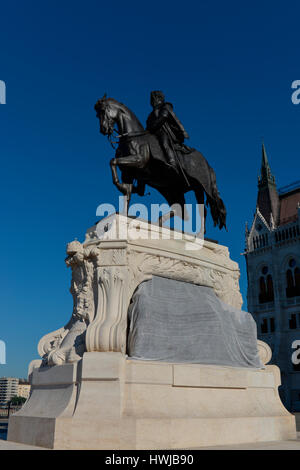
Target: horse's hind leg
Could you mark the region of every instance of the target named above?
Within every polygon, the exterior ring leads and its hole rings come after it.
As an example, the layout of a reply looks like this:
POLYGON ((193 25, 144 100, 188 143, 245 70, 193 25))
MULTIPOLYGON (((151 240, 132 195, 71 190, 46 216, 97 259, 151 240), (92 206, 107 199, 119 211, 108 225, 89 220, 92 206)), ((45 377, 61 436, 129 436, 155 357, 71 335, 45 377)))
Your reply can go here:
POLYGON ((205 206, 204 193, 204 191, 202 187, 195 189, 194 190, 198 206, 200 216, 201 220, 201 230, 200 235, 202 232, 203 236, 206 232, 206 224, 207 210, 205 206))
POLYGON ((184 220, 188 220, 188 214, 186 210, 185 209, 185 202, 184 193, 180 194, 176 194, 175 192, 164 192, 160 191, 166 199, 170 207, 170 211, 165 214, 163 214, 159 217, 158 221, 160 226, 165 222, 176 216, 184 220))

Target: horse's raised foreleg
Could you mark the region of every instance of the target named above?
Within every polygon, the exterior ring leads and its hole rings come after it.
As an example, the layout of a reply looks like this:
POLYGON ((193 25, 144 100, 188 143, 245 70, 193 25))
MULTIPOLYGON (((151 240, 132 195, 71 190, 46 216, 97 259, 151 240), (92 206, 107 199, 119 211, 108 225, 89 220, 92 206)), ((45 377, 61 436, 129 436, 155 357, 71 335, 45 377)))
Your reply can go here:
POLYGON ((117 158, 113 158, 110 162, 111 169, 112 173, 113 184, 118 188, 120 192, 126 196, 131 195, 133 185, 132 184, 124 183, 120 182, 117 171, 118 160, 117 158))
POLYGON ((134 145, 134 141, 131 144, 131 149, 133 153, 126 156, 118 157, 115 159, 117 165, 124 167, 131 167, 140 169, 144 168, 147 164, 149 160, 150 156, 150 152, 149 147, 147 144, 138 145, 134 145))
POLYGON ((149 161, 150 155, 149 146, 145 144, 138 146, 133 143, 132 141, 131 145, 135 153, 129 155, 124 157, 117 157, 113 158, 110 162, 112 173, 113 182, 123 194, 127 195, 127 193, 132 191, 132 184, 120 183, 117 171, 117 166, 120 166, 124 168, 128 167, 137 168, 141 169, 145 167, 149 161))
MULTIPOLYGON (((150 156, 150 152, 148 144, 137 145, 133 140, 130 145, 131 149, 133 150, 133 154, 123 157, 117 157, 113 158, 110 162, 112 173, 112 177, 114 185, 126 196, 126 210, 128 215, 129 204, 133 188, 133 184, 131 184, 120 182, 117 171, 117 166, 119 166, 123 169, 132 167, 133 168, 144 168, 147 164, 149 160, 150 156)), ((139 187, 137 191, 141 196, 144 192, 144 185, 139 187)))
POLYGON ((139 168, 139 169, 144 168, 147 164, 149 160, 150 156, 149 146, 145 144, 139 146, 134 144, 134 142, 131 143, 132 149, 136 152, 133 154, 131 154, 125 157, 119 157, 113 158, 110 162, 112 173, 112 177, 114 185, 127 197, 127 213, 131 195, 133 190, 133 185, 131 184, 120 182, 117 171, 117 166, 120 166, 125 169, 126 167, 139 168))

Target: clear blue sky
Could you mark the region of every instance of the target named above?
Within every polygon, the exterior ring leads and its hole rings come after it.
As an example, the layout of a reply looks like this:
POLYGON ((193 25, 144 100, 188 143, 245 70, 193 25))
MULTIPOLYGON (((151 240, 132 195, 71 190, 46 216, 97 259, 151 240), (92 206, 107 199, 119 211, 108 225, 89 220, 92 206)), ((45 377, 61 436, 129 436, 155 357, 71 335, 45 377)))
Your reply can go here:
MULTIPOLYGON (((0 78, 7 84, 7 105, 0 105, 1 195, 1 306, 0 338, 7 343, 7 366, 0 365, 0 375, 26 376, 28 362, 37 357, 36 346, 41 336, 65 324, 71 315, 70 274, 64 263, 66 243, 76 238, 83 240, 85 231, 96 221, 96 208, 102 202, 117 203, 119 194, 111 182, 109 162, 113 152, 106 139, 99 133, 93 105, 104 92, 128 105, 144 123, 150 110, 149 94, 152 89, 162 89, 190 134, 190 145, 199 148, 216 171, 219 188, 228 210, 228 233, 209 227, 207 235, 230 247, 231 257, 240 263, 241 271, 241 288, 246 308, 246 271, 243 257, 245 220, 251 222, 256 203, 257 179, 261 157, 261 141, 263 135, 272 170, 280 187, 299 178, 299 137, 300 107, 291 103, 291 82, 300 78, 299 45, 299 27, 300 5, 298 1, 256 0, 251 2, 198 0, 193 1, 111 2, 66 0, 50 1, 12 0, 1 4, 0 45, 1 49, 0 78)), ((152 192, 151 201, 157 202, 159 198, 152 192)))

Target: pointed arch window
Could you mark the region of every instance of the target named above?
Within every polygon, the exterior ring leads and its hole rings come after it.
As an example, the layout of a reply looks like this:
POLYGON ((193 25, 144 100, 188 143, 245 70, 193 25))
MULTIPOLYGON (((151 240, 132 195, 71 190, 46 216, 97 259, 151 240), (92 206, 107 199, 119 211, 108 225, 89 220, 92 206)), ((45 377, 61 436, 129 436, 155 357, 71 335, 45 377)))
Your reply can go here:
POLYGON ((261 276, 259 280, 259 303, 265 303, 267 300, 267 292, 265 280, 264 276, 261 276))
POLYGON ((259 279, 259 303, 273 302, 274 300, 274 291, 272 275, 269 273, 269 269, 268 266, 263 266, 261 270, 261 275, 259 279))
POLYGON ((294 285, 294 281, 292 271, 291 269, 288 269, 286 273, 287 289, 293 289, 294 285))
POLYGON ((296 267, 294 272, 295 280, 296 295, 300 295, 300 269, 297 267, 296 267))
POLYGON ((274 301, 274 292, 272 276, 270 275, 268 275, 267 278, 267 297, 269 302, 274 301))
POLYGON ((291 257, 288 264, 288 268, 286 272, 286 294, 287 298, 291 298, 296 296, 300 296, 300 269, 297 265, 296 259, 292 258, 291 257))

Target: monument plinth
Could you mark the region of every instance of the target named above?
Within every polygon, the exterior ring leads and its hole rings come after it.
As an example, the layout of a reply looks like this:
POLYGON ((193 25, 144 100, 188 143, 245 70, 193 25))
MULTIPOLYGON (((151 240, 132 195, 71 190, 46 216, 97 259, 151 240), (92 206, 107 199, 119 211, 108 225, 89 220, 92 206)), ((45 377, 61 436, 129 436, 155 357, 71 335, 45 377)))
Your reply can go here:
POLYGON ((58 449, 172 449, 249 442, 293 439, 296 435, 295 419, 283 406, 279 398, 280 372, 276 366, 266 366, 271 358, 270 347, 257 340, 251 315, 241 311, 242 298, 239 289, 239 267, 230 259, 227 247, 121 215, 112 215, 88 230, 84 243, 74 241, 68 245, 66 263, 72 270, 71 292, 75 301, 71 320, 63 327, 43 337, 38 346, 41 359, 30 364, 31 396, 21 410, 10 418, 8 440, 58 449), (169 301, 162 296, 165 291, 173 293, 169 301), (207 323, 211 337, 204 330, 207 323), (149 300, 154 291, 153 305, 149 300), (130 357, 132 350, 138 357, 130 357))

